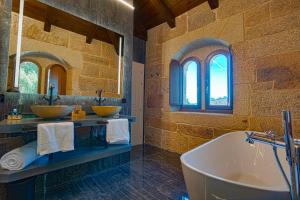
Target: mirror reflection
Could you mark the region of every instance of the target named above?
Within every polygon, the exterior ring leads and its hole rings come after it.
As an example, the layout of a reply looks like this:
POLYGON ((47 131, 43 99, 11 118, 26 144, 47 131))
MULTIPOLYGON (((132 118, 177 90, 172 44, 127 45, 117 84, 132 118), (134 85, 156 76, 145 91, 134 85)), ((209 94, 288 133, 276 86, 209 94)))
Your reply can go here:
POLYGON ((109 30, 77 17, 34 0, 26 0, 24 6, 24 16, 22 22, 22 30, 20 60, 19 65, 17 55, 18 31, 20 27, 18 23, 20 14, 19 11, 20 5, 19 0, 14 0, 11 25, 10 44, 10 57, 8 87, 10 89, 17 89, 20 93, 41 94, 47 94, 50 85, 54 86, 53 94, 58 95, 87 96, 95 96, 97 90, 103 89, 105 97, 121 97, 122 93, 123 65, 122 61, 123 43, 124 39, 122 35, 109 30))

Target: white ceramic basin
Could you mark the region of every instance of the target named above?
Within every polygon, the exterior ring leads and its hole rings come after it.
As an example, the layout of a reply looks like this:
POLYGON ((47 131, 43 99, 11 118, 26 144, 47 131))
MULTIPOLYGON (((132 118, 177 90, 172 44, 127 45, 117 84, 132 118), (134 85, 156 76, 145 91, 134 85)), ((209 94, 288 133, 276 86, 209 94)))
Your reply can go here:
MULTIPOLYGON (((289 190, 279 169, 275 160, 271 146, 265 144, 257 143, 251 145, 245 141, 246 137, 244 131, 239 131, 226 134, 186 153, 181 156, 182 166, 185 180, 189 194, 191 200, 268 200, 289 200, 289 190)), ((285 158, 285 150, 278 148, 278 155, 280 160, 288 177, 289 175, 289 170, 287 162, 285 158)))
POLYGON ((32 105, 31 108, 32 112, 41 118, 48 119, 55 119, 64 117, 68 115, 72 112, 73 108, 73 106, 63 105, 55 105, 51 106, 45 105, 32 105))
POLYGON ((101 117, 105 117, 112 116, 118 114, 121 110, 122 107, 120 106, 92 106, 92 109, 97 115, 101 117))

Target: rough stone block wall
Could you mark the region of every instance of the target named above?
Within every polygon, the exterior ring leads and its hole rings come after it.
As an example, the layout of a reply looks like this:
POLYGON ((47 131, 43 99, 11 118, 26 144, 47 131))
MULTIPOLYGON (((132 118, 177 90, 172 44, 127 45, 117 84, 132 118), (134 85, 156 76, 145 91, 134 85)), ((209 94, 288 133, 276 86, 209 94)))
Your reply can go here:
MULTIPOLYGON (((40 0, 40 1, 94 23, 101 26, 105 27, 118 33, 124 35, 125 40, 124 43, 124 56, 123 58, 124 62, 123 71, 124 75, 123 84, 123 97, 127 99, 126 103, 121 104, 121 99, 112 98, 108 99, 107 104, 116 105, 123 105, 122 114, 129 115, 131 114, 131 75, 132 61, 133 39, 133 11, 124 6, 120 3, 116 1, 106 0, 86 0, 82 1, 72 0, 40 0)), ((9 52, 9 40, 11 16, 11 0, 0 0, 0 93, 4 93, 7 89, 7 75, 9 52)), ((30 105, 38 102, 40 97, 39 95, 27 95, 9 94, 5 93, 6 100, 4 104, 0 103, 0 119, 2 120, 5 114, 7 114, 13 107, 20 106, 24 112, 30 112, 30 105)), ((77 97, 67 96, 62 99, 61 104, 68 104, 73 105, 79 103, 88 108, 95 103, 92 97, 77 97)), ((6 190, 5 185, 0 184, 0 199, 6 200, 6 190)), ((8 139, 0 139, 4 144, 8 139)), ((8 143, 9 148, 13 146, 8 143)), ((132 0, 128 0, 129 3, 132 3, 132 0)), ((15 144, 19 141, 15 141, 13 143, 15 144)))
POLYGON ((145 142, 167 150, 182 153, 225 133, 237 130, 249 130, 264 131, 270 129, 276 130, 280 134, 282 133, 281 120, 281 111, 287 109, 292 110, 294 131, 300 138, 300 22, 300 0, 220 0, 219 9, 211 10, 206 2, 176 18, 176 28, 170 29, 166 23, 158 26, 148 31, 147 51, 146 55, 145 120, 145 142), (209 37, 223 40, 232 45, 234 61, 234 105, 233 114, 192 113, 184 112, 170 112, 169 99, 169 62, 181 48, 195 40, 209 37))
POLYGON ((6 90, 7 84, 7 74, 8 68, 7 70, 8 57, 9 41, 10 27, 11 9, 12 5, 12 1, 8 0, 0 0, 0 50, 0 78, 0 92, 6 90))

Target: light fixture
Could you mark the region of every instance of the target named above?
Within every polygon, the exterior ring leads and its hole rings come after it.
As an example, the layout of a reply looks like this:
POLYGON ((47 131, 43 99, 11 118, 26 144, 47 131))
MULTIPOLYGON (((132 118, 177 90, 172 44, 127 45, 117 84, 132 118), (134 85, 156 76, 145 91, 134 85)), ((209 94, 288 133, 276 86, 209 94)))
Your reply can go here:
POLYGON ((118 1, 125 5, 133 10, 136 8, 132 7, 134 6, 130 4, 124 0, 116 0, 118 1))
POLYGON ((18 25, 17 43, 16 58, 15 69, 14 88, 18 88, 19 87, 19 83, 20 67, 21 48, 22 43, 22 39, 23 23, 24 5, 24 0, 20 0, 19 14, 18 25))
POLYGON ((118 71, 118 93, 120 96, 121 92, 121 75, 122 59, 122 51, 123 47, 122 46, 123 42, 123 38, 121 36, 119 39, 119 56, 118 71))

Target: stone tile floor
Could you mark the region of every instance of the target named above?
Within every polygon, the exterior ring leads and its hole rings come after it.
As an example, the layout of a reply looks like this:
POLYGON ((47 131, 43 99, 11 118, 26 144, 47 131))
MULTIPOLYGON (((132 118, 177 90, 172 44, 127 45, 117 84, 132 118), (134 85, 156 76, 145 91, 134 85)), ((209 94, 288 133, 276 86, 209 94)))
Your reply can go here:
POLYGON ((131 161, 127 163, 98 173, 54 188, 46 193, 45 199, 50 200, 132 200, 155 200, 188 200, 186 189, 180 163, 179 155, 174 153, 167 152, 151 146, 139 146, 133 148, 131 155, 131 161))

